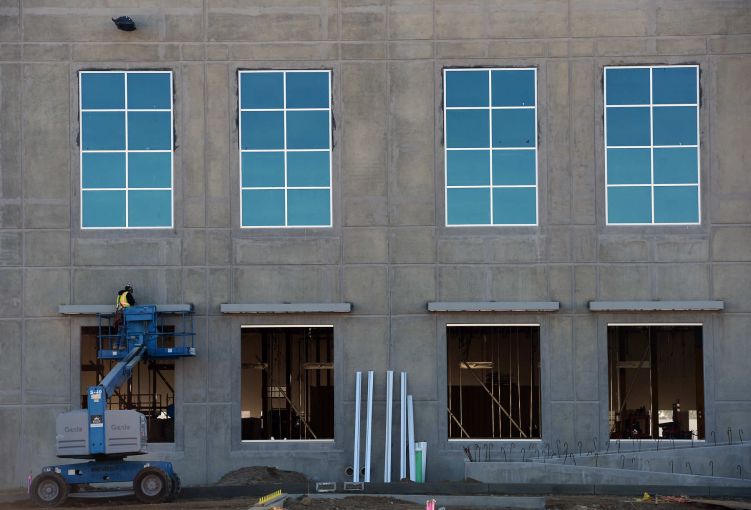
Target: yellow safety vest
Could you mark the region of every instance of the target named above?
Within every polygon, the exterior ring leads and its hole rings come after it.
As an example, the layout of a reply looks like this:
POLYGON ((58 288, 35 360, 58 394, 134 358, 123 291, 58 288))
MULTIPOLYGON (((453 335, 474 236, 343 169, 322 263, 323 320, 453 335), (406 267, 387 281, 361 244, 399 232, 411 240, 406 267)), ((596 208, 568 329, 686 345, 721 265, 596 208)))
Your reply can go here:
POLYGON ((125 308, 130 306, 127 299, 128 291, 123 292, 123 293, 118 295, 116 302, 116 307, 119 308, 125 308))

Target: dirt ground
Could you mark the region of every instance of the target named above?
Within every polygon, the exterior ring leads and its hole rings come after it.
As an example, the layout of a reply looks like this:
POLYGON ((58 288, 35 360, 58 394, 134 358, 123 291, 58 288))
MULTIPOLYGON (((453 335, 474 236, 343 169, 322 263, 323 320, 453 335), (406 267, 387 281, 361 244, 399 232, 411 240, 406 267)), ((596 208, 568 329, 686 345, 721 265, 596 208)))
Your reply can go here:
MULTIPOLYGON (((546 509, 555 510, 726 510, 718 506, 694 502, 677 503, 664 501, 656 504, 652 501, 642 502, 636 498, 609 496, 551 496, 546 499, 546 509)), ((63 508, 71 508, 91 510, 104 510, 114 508, 118 510, 176 510, 180 509, 197 510, 220 509, 225 510, 248 509, 256 502, 256 498, 242 498, 203 500, 198 499, 180 500, 170 503, 155 505, 140 505, 132 496, 107 500, 91 500, 69 499, 63 508)), ((303 497, 287 499, 283 508, 291 510, 415 510, 424 507, 388 497, 370 496, 352 496, 342 499, 314 499, 303 497)), ((1 510, 38 508, 29 501, 0 503, 1 510)), ((447 506, 445 510, 468 510, 472 507, 447 506)), ((436 509, 441 508, 440 497, 437 497, 438 502, 436 509)))

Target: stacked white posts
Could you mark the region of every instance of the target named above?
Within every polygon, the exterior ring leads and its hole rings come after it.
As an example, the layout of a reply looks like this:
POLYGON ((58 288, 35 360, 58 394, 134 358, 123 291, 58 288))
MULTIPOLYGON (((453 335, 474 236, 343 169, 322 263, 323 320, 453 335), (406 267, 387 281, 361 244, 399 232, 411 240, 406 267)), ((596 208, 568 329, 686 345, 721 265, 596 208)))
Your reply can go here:
POLYGON ((387 483, 391 482, 391 454, 392 432, 393 385, 393 371, 387 371, 386 386, 386 415, 385 440, 384 463, 384 482, 387 483))
MULTIPOLYGON (((400 429, 399 454, 400 458, 399 473, 399 480, 407 479, 407 463, 409 463, 409 480, 416 481, 413 402, 412 396, 407 394, 407 372, 400 372, 400 429)), ((391 483, 392 456, 394 371, 386 371, 386 405, 384 465, 384 482, 391 483)), ((373 413, 374 371, 368 371, 366 410, 365 450, 363 466, 364 475, 363 482, 367 483, 371 482, 372 425, 373 413)), ((355 408, 353 474, 353 482, 360 482, 360 462, 362 398, 362 371, 355 371, 355 408)))
POLYGON ((360 461, 359 457, 360 449, 360 423, 361 401, 361 372, 357 371, 355 375, 355 403, 354 448, 353 471, 353 482, 360 482, 360 467, 359 465, 360 461))
POLYGON ((407 402, 408 425, 409 459, 409 478, 412 482, 416 481, 415 444, 414 435, 414 423, 413 400, 412 395, 407 395, 407 402))
POLYGON ((407 372, 401 372, 400 416, 400 465, 399 480, 403 480, 407 477, 406 462, 406 457, 405 453, 406 447, 406 409, 407 393, 406 395, 407 387, 407 372))
POLYGON ((366 428, 365 460, 365 465, 364 482, 370 483, 371 463, 371 444, 372 422, 373 391, 374 375, 374 371, 368 371, 367 405, 366 428))

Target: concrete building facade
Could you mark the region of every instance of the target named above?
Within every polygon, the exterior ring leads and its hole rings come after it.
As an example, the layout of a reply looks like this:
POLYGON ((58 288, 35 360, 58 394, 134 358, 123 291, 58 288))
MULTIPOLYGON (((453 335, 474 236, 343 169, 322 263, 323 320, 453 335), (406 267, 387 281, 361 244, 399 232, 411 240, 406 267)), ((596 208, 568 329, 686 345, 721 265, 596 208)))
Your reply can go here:
POLYGON ((478 441, 449 441, 447 409, 447 324, 539 324, 540 441, 604 445, 609 436, 608 326, 614 324, 697 324, 702 336, 704 433, 751 428, 751 379, 749 373, 751 314, 751 88, 751 4, 742 0, 263 0, 125 1, 116 5, 90 0, 10 0, 0 2, 0 453, 0 488, 16 487, 41 466, 55 462, 54 421, 58 413, 80 407, 81 329, 98 324, 95 315, 61 315, 59 305, 109 305, 124 282, 132 282, 139 303, 191 303, 195 310, 196 358, 177 361, 174 373, 174 442, 150 445, 152 457, 173 461, 185 484, 209 483, 244 465, 272 465, 326 480, 343 480, 353 457, 354 372, 376 371, 373 464, 378 481, 383 465, 385 370, 407 371, 415 406, 415 435, 429 445, 427 477, 437 481, 464 477, 463 447, 478 441), (606 66, 679 64, 699 66, 700 221, 694 225, 619 226, 606 223, 603 73, 606 66), (174 106, 174 227, 165 229, 102 230, 81 228, 79 72, 86 70, 171 70, 174 106), (538 217, 537 226, 446 226, 443 69, 465 67, 536 68, 538 217), (332 152, 332 228, 241 228, 238 105, 238 70, 331 70, 332 152), (333 325, 334 437, 332 441, 243 441, 241 427, 241 327, 258 326, 333 325), (221 304, 281 305, 285 303, 352 304, 349 313, 222 313, 221 304), (490 302, 510 303, 507 311, 429 311, 428 303, 461 304, 468 310, 490 302), (110 17, 133 16, 136 32, 117 31, 110 17), (648 310, 655 300, 676 302, 662 310, 648 310), (559 302, 558 310, 541 310, 533 304, 559 302))

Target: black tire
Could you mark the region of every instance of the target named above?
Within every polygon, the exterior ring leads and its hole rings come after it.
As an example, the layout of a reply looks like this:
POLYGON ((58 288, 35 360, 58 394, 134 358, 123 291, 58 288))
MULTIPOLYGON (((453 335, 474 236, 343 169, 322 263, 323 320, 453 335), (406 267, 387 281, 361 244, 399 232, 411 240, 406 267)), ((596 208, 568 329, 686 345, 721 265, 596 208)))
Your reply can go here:
POLYGON ((171 494, 172 488, 172 481, 165 471, 156 467, 145 467, 138 472, 133 482, 133 489, 138 500, 143 503, 159 503, 167 500, 171 494))
POLYGON ((171 477, 172 484, 172 488, 169 497, 166 501, 173 501, 179 496, 181 489, 181 481, 179 477, 176 473, 173 473, 171 477))
POLYGON ((70 491, 70 487, 59 473, 50 471, 41 473, 34 478, 30 487, 30 492, 31 498, 35 504, 41 507, 55 507, 60 505, 66 501, 70 491))

